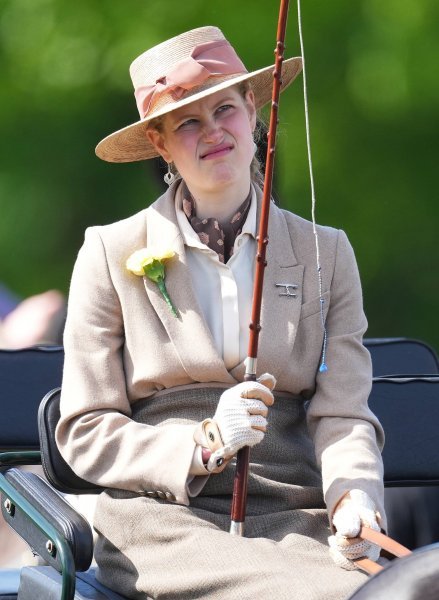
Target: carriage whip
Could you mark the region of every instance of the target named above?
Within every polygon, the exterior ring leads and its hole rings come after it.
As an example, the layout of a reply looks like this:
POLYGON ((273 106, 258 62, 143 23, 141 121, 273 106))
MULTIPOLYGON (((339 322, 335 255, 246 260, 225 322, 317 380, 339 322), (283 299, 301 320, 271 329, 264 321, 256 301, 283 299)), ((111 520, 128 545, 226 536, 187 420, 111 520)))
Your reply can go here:
MULTIPOLYGON (((253 294, 248 353, 246 361, 245 381, 256 381, 258 343, 260 328, 260 319, 264 272, 266 264, 266 249, 268 242, 268 223, 272 185, 279 103, 285 37, 289 0, 281 0, 278 22, 275 53, 275 64, 273 74, 272 100, 269 124, 263 195, 257 243, 257 249, 255 275, 253 294)), ((230 534, 243 535, 246 509, 249 462, 249 454, 250 448, 246 446, 238 451, 237 458, 232 500, 230 534)))

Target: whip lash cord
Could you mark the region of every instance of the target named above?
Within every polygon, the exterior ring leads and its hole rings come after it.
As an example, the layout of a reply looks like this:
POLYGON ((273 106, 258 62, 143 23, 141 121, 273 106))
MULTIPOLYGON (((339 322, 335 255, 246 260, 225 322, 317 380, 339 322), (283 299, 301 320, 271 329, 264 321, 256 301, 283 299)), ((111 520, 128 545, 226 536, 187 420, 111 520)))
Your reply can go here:
POLYGON ((297 0, 298 18, 298 25, 300 45, 303 64, 303 88, 304 98, 305 120, 307 149, 310 179, 312 204, 311 208, 313 231, 315 240, 317 273, 318 277, 318 286, 320 302, 320 312, 323 331, 323 346, 319 371, 324 372, 328 370, 326 363, 327 333, 325 323, 323 306, 325 301, 323 297, 322 278, 322 274, 320 260, 320 255, 319 240, 316 225, 315 211, 316 205, 315 190, 312 161, 310 132, 306 72, 306 64, 302 30, 301 7, 300 0, 297 0))

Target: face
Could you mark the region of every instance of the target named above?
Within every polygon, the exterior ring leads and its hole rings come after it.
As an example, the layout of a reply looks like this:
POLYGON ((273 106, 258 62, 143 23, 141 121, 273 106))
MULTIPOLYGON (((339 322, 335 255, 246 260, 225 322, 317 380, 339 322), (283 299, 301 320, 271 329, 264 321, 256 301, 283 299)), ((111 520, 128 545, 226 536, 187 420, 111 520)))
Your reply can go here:
POLYGON ((238 88, 234 87, 218 92, 165 115, 161 132, 151 129, 146 132, 149 138, 161 156, 168 162, 173 162, 194 196, 202 196, 203 192, 214 193, 225 191, 231 186, 242 186, 248 192, 250 181, 250 166, 254 153, 253 133, 256 122, 256 115, 253 91, 248 91, 244 99, 238 88))

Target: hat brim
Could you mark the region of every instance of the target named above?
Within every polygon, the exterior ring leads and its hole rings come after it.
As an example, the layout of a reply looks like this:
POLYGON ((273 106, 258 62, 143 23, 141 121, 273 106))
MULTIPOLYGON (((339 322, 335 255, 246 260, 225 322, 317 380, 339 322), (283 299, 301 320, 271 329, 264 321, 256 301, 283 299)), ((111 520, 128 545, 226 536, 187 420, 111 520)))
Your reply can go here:
MULTIPOLYGON (((179 100, 168 104, 162 108, 153 112, 144 119, 123 128, 105 137, 97 146, 95 150, 97 156, 103 160, 110 162, 132 162, 154 158, 159 155, 146 136, 146 130, 151 120, 164 115, 169 112, 192 103, 216 92, 232 86, 244 81, 250 81, 255 95, 256 109, 260 108, 271 100, 272 92, 273 73, 274 65, 256 71, 236 76, 179 100)), ((293 82, 302 69, 302 61, 301 56, 283 60, 281 92, 293 82)))

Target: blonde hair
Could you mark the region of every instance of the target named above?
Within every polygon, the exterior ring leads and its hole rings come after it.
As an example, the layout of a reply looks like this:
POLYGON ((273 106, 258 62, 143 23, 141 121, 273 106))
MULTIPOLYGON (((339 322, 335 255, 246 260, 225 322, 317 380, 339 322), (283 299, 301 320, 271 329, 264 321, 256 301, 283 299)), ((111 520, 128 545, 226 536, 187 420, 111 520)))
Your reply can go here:
MULTIPOLYGON (((264 182, 264 177, 260 162, 256 156, 257 150, 250 165, 250 173, 252 181, 260 187, 262 187, 264 182)), ((266 133, 267 127, 266 123, 259 113, 257 115, 255 131, 253 135, 254 141, 258 148, 264 134, 266 133)), ((163 115, 151 120, 147 129, 154 129, 160 133, 164 132, 163 131, 164 120, 167 115, 163 115)), ((245 101, 248 91, 252 90, 251 83, 247 80, 239 83, 234 86, 239 92, 245 101)), ((174 164, 173 172, 175 176, 181 178, 174 164)))

